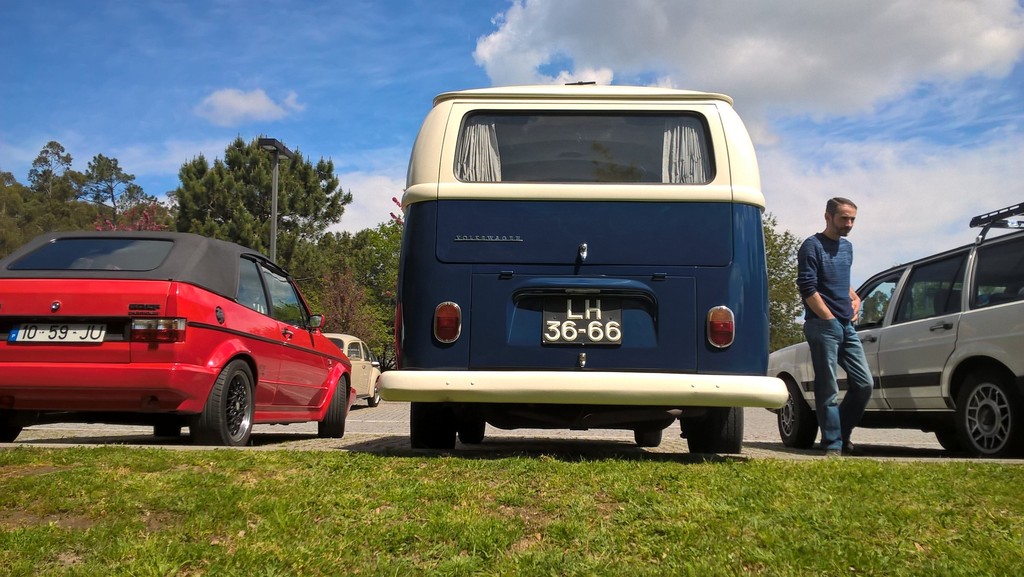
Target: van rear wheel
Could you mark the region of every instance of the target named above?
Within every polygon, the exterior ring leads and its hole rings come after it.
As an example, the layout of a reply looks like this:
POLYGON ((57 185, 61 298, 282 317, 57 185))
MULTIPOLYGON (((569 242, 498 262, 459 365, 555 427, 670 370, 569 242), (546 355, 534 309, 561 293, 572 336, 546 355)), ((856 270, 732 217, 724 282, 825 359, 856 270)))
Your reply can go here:
POLYGON ((455 447, 456 437, 455 415, 451 408, 439 403, 412 402, 410 408, 410 440, 412 448, 417 449, 451 450, 455 447))
POLYGON ((680 419, 684 435, 687 439, 690 453, 714 453, 739 454, 742 450, 742 444, 744 424, 742 407, 713 407, 706 409, 706 414, 702 417, 680 419))
POLYGON ((458 426, 458 439, 464 444, 479 444, 483 442, 485 436, 486 426, 486 421, 481 419, 468 419, 466 420, 460 420, 458 426))

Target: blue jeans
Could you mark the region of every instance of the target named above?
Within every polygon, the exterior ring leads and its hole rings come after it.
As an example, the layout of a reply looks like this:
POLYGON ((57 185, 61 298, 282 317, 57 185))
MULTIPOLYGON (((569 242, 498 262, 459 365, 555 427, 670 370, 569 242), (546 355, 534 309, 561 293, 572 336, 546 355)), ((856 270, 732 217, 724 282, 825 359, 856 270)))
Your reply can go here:
POLYGON ((849 441, 853 429, 860 421, 872 394, 873 381, 861 342, 851 322, 837 319, 826 320, 809 318, 802 327, 809 346, 814 373, 814 388, 817 419, 822 433, 822 445, 826 450, 839 449, 849 441), (842 403, 838 403, 837 366, 841 366, 847 373, 847 390, 842 403))

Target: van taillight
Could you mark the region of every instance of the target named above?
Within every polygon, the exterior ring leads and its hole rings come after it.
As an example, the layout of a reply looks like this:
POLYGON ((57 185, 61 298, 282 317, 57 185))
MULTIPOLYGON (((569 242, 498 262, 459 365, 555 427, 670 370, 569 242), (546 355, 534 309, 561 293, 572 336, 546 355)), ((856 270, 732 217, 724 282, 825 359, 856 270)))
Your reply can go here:
POLYGON ((727 306, 718 306, 709 310, 707 317, 707 338, 710 344, 718 348, 725 348, 729 346, 733 343, 735 335, 735 325, 733 312, 727 306))
POLYGON ((435 308, 433 328, 435 338, 442 343, 451 343, 455 341, 459 338, 461 331, 461 325, 462 321, 460 308, 456 303, 448 301, 441 303, 435 308))
POLYGON ((151 342, 162 343, 181 342, 185 341, 186 319, 182 318, 134 318, 132 322, 130 340, 134 342, 151 342))

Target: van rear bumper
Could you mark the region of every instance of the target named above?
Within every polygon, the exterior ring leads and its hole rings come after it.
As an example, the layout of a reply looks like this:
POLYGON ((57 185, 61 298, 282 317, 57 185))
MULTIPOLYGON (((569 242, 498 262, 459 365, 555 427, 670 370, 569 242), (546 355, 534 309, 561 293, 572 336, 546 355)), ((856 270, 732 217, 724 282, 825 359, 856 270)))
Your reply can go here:
POLYGON ((390 401, 476 403, 526 403, 688 407, 692 406, 781 408, 789 397, 784 381, 773 377, 756 376, 621 372, 501 371, 441 371, 391 370, 383 373, 380 378, 380 392, 382 399, 390 401))

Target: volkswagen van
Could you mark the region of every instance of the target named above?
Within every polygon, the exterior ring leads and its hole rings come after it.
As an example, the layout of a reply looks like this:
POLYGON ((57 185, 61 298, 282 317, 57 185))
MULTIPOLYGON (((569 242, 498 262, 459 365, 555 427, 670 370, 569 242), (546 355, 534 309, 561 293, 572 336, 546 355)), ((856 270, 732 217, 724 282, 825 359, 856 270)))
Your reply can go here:
POLYGON ((398 369, 381 375, 381 396, 386 400, 411 401, 411 442, 414 447, 441 449, 483 441, 486 425, 498 428, 622 429, 632 431, 638 446, 658 446, 664 430, 678 420, 692 452, 740 452, 742 437, 742 407, 780 407, 788 396, 783 382, 765 376, 768 354, 768 301, 762 214, 765 207, 753 145, 728 95, 671 89, 579 84, 574 85, 502 87, 445 93, 436 97, 414 144, 402 203, 405 216, 396 315, 398 369))

